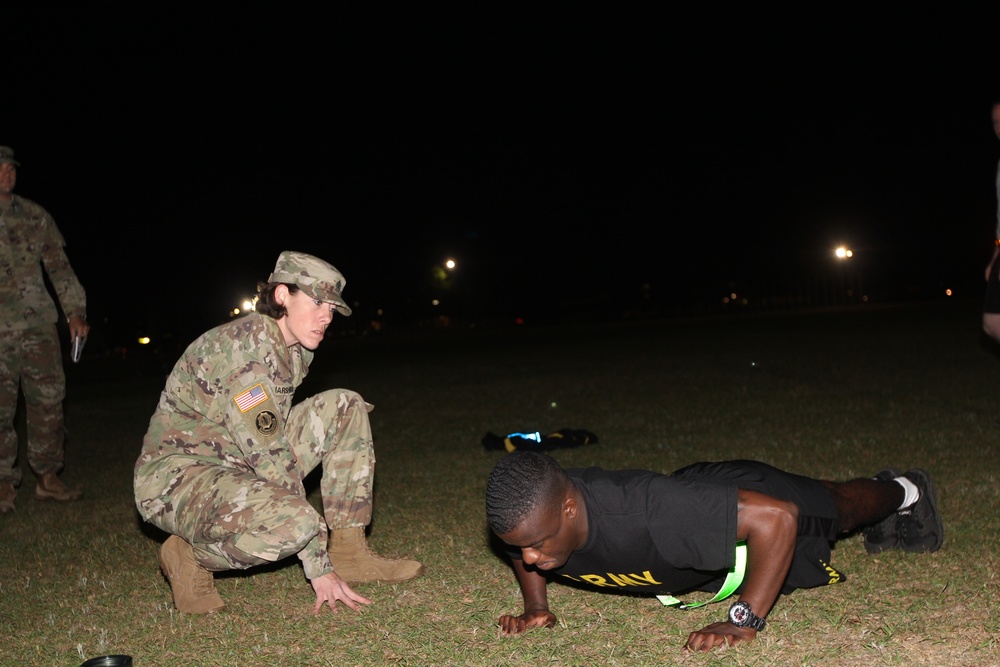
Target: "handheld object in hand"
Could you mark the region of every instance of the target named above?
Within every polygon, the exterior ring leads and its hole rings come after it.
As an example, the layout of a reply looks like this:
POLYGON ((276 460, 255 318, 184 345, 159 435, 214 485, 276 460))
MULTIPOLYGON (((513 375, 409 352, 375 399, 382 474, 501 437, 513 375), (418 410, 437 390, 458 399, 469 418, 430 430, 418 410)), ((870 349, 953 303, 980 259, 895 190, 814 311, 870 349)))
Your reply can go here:
POLYGON ((73 338, 71 354, 72 361, 75 363, 79 362, 86 341, 86 337, 81 337, 77 336, 73 338))

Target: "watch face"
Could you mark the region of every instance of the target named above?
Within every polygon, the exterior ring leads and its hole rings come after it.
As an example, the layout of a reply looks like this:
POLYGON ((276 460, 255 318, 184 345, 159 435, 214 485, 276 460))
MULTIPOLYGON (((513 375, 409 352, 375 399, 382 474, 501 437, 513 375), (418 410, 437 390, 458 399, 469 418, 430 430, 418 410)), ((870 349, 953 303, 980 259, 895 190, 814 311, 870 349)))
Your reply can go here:
POLYGON ((746 624, 749 618, 750 611, 749 606, 745 603, 735 603, 730 609, 730 619, 734 624, 742 626, 746 624))

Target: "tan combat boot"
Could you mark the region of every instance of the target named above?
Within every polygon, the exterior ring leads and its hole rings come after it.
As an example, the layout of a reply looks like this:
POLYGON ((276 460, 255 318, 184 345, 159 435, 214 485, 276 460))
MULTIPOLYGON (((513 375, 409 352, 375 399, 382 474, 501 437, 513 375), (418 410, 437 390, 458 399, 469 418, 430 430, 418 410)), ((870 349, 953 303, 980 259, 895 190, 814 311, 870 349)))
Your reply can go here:
POLYGON ((13 483, 0 483, 0 513, 4 513, 14 511, 15 507, 16 490, 13 483))
POLYGON ((160 565, 172 588, 175 607, 180 611, 193 614, 205 614, 219 611, 226 606, 216 590, 212 573, 197 562, 190 544, 178 536, 172 535, 163 544, 160 551, 160 565))
POLYGON ((336 574, 342 579, 353 584, 375 581, 390 583, 405 581, 420 575, 423 571, 423 566, 418 562, 413 560, 384 558, 374 553, 366 543, 364 525, 350 528, 331 530, 328 545, 328 552, 336 574))
POLYGON ((78 489, 72 489, 68 487, 60 480, 55 472, 51 472, 43 474, 39 477, 36 485, 36 498, 40 500, 51 500, 61 502, 67 502, 80 500, 83 495, 82 491, 78 489))

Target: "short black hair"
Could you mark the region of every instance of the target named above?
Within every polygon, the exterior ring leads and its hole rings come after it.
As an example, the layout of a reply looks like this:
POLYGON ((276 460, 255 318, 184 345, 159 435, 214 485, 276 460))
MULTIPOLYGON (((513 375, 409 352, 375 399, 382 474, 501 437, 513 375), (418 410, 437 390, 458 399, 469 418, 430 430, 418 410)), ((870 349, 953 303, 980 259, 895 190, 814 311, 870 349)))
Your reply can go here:
POLYGON ((560 465, 550 456, 538 452, 517 450, 500 458, 495 465, 487 482, 486 506, 487 518, 490 528, 497 534, 508 533, 516 528, 539 508, 548 506, 552 508, 561 502, 571 481, 560 465))

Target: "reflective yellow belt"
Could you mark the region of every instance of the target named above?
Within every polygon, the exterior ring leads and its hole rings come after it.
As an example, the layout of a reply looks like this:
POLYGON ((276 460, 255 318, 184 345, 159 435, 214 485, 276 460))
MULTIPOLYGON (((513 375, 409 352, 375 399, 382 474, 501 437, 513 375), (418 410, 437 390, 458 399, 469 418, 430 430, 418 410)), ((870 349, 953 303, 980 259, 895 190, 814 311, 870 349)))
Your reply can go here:
POLYGON ((729 571, 718 593, 711 599, 695 603, 683 603, 678 599, 670 595, 656 595, 664 606, 672 606, 679 605, 680 609, 691 609, 722 600, 731 595, 742 583, 745 575, 746 565, 746 542, 737 542, 734 568, 729 571))

